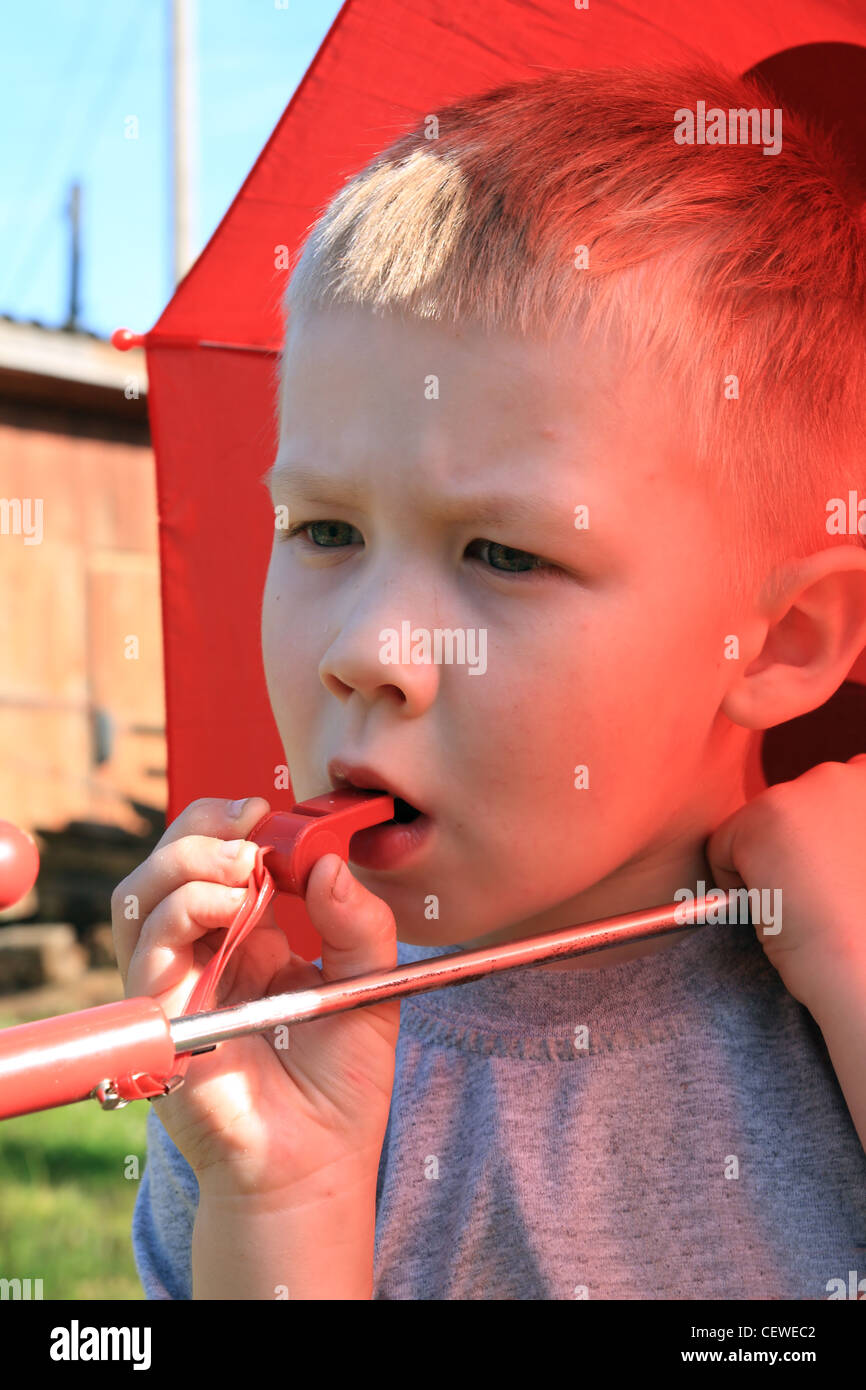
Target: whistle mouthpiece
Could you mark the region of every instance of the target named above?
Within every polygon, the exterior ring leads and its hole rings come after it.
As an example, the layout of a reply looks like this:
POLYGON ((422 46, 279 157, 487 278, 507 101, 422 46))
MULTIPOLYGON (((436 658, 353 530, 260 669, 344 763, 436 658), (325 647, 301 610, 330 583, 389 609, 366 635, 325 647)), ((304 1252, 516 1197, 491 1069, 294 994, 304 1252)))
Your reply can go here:
POLYGON ((290 812, 272 812, 261 819, 246 838, 266 849, 264 863, 271 875, 276 891, 304 896, 312 867, 319 858, 328 853, 335 853, 347 861, 351 838, 357 831, 393 819, 395 811, 394 797, 382 791, 351 788, 342 788, 295 804, 290 812))

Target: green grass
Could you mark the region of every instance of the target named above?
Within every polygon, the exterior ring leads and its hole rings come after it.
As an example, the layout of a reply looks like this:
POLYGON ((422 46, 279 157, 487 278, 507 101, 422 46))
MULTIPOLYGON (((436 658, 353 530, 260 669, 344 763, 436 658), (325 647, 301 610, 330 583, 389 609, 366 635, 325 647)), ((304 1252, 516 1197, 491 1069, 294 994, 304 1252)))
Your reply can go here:
MULTIPOLYGON (((145 1163, 147 1102, 135 1102, 117 1111, 103 1111, 94 1099, 0 1122, 0 1278, 42 1278, 44 1300, 144 1300, 144 1295, 134 1266, 130 1233, 133 1207, 145 1163), (137 1161, 138 1177, 124 1175, 135 1167, 137 1161)), ((20 1021, 0 1014, 0 1029, 20 1021)))

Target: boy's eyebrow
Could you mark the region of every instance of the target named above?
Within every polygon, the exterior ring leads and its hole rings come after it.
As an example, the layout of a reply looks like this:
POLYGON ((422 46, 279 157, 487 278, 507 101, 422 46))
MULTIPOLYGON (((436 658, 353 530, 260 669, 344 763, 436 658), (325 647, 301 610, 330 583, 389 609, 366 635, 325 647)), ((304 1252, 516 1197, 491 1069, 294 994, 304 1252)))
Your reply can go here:
MULTIPOLYGON (((450 505, 436 506, 437 517, 445 521, 460 521, 471 515, 473 520, 489 523, 499 523, 514 520, 548 525, 562 522, 562 509, 553 502, 547 502, 532 493, 522 496, 485 494, 457 497, 450 505)), ((361 506, 366 498, 363 489, 351 480, 333 480, 309 467, 279 459, 262 474, 260 481, 269 488, 278 483, 290 485, 300 493, 306 493, 318 502, 361 506)))

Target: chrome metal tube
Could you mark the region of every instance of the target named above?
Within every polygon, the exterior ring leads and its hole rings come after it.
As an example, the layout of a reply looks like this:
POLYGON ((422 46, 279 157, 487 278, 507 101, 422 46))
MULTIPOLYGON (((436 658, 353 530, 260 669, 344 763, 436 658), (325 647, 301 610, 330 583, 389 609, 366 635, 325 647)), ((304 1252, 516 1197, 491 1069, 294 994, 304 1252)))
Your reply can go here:
MULTIPOLYGON (((662 935, 691 930, 700 925, 705 898, 687 904, 672 904, 574 926, 526 939, 430 959, 325 984, 317 988, 291 992, 171 1020, 170 1028, 177 1055, 279 1025, 300 1023, 385 1000, 464 983, 495 972, 577 956, 662 935)), ((725 900, 713 899, 710 905, 726 921, 731 902, 729 893, 725 900)))

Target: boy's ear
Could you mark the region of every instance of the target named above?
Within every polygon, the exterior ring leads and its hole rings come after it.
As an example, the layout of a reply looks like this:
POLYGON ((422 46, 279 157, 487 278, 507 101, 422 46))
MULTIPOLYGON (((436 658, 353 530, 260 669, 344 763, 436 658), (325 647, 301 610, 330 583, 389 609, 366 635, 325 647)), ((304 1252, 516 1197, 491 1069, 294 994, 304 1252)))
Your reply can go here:
POLYGON ((761 601, 750 621, 748 637, 740 642, 740 672, 725 694, 720 708, 734 724, 753 729, 767 729, 820 707, 842 685, 866 644, 866 549, 853 543, 825 549, 787 566, 771 600, 761 601))

